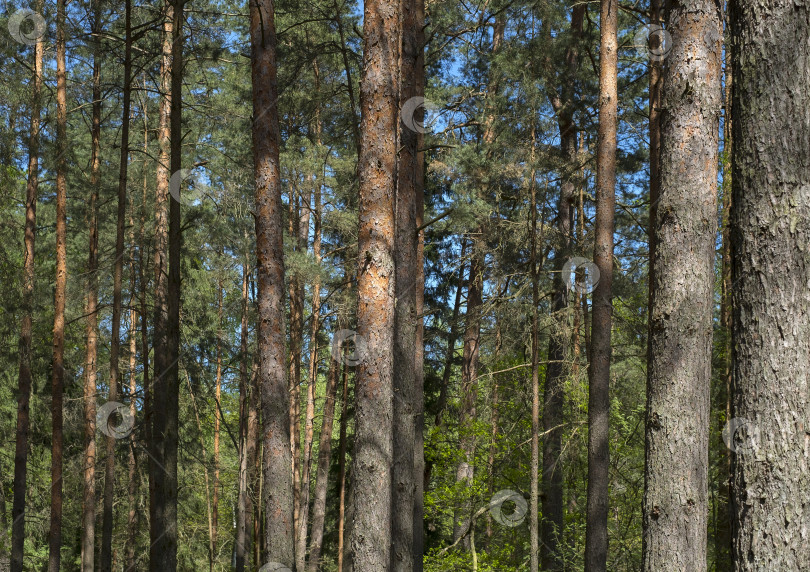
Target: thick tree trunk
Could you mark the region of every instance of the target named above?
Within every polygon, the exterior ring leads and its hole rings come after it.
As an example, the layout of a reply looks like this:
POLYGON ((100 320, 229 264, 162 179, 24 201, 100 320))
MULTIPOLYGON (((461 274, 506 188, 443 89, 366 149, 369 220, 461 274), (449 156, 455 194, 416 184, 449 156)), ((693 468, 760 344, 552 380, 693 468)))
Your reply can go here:
POLYGON ((359 336, 367 343, 367 352, 356 370, 355 448, 353 461, 352 504, 363 509, 354 511, 350 537, 351 561, 354 570, 386 570, 391 564, 392 499, 393 371, 395 293, 394 242, 395 238, 396 138, 398 119, 398 60, 401 25, 397 0, 367 0, 364 6, 364 46, 360 100, 361 112, 359 177, 358 296, 357 326, 359 336))
MULTIPOLYGON (((120 164, 119 169, 115 256, 113 284, 113 300, 110 355, 109 401, 116 401, 118 397, 120 338, 122 295, 122 282, 124 251, 124 239, 129 148, 130 107, 131 95, 131 34, 130 30, 131 8, 130 0, 125 1, 125 45, 120 164)), ((108 435, 106 442, 106 462, 101 556, 100 563, 102 572, 112 571, 113 502, 115 478, 115 445, 116 439, 108 435)))
POLYGON ((95 521, 96 405, 98 326, 98 212, 100 157, 101 101, 100 71, 101 63, 101 44, 99 36, 101 32, 101 2, 96 0, 94 7, 92 30, 94 44, 93 61, 93 93, 91 139, 91 194, 88 206, 89 241, 87 291, 85 304, 86 326, 86 346, 84 400, 84 451, 81 547, 81 568, 83 572, 93 572, 95 555, 95 521))
POLYGON ((256 214, 255 218, 258 271, 259 347, 259 384, 262 392, 264 537, 267 560, 293 567, 295 558, 289 412, 290 395, 288 391, 285 352, 284 279, 281 185, 279 158, 280 133, 278 120, 277 95, 276 41, 273 4, 268 0, 258 0, 250 5, 250 31, 252 52, 253 144, 256 214))
MULTIPOLYGON (((395 291, 396 295, 394 333, 394 412, 393 461, 392 538, 393 542, 390 569, 395 572, 414 572, 414 520, 416 481, 422 479, 415 474, 417 409, 421 409, 422 395, 416 386, 417 291, 420 286, 418 271, 418 243, 419 237, 417 215, 423 196, 418 133, 403 124, 399 126, 399 163, 397 167, 395 238, 395 291)), ((411 98, 421 96, 425 89, 420 85, 424 74, 418 72, 424 64, 419 0, 402 0, 402 30, 400 78, 400 107, 411 98)))
MULTIPOLYGON (((165 319, 160 337, 158 337, 157 315, 164 316, 163 307, 156 307, 154 410, 153 440, 157 446, 157 459, 161 466, 155 470, 155 500, 154 531, 155 539, 150 547, 150 570, 176 570, 178 533, 177 526, 177 464, 179 381, 179 345, 181 222, 180 203, 175 199, 169 202, 168 231, 168 275, 166 285, 165 319)), ((181 128, 183 57, 182 25, 184 20, 182 0, 175 0, 171 6, 170 67, 171 92, 170 103, 170 173, 178 173, 181 169, 181 128)))
POLYGON ((61 563, 63 486, 62 477, 63 443, 63 406, 65 313, 67 273, 66 254, 66 228, 67 218, 66 205, 67 185, 66 181, 67 129, 66 45, 66 0, 57 0, 57 32, 56 47, 57 69, 57 160, 56 171, 56 269, 54 303, 53 348, 51 398, 52 430, 51 455, 51 507, 49 537, 49 555, 48 572, 59 572, 61 563))
MULTIPOLYGON (((153 343, 154 352, 152 384, 146 392, 145 404, 147 424, 147 446, 149 450, 150 534, 150 547, 155 547, 164 532, 157 517, 158 487, 162 479, 162 438, 158 425, 158 412, 165 402, 157 398, 165 392, 161 388, 166 382, 167 355, 165 355, 167 344, 168 254, 170 161, 170 124, 172 93, 171 88, 173 23, 173 4, 167 4, 163 20, 160 86, 159 124, 157 136, 159 150, 156 167, 156 183, 153 257, 155 266, 153 343)), ((150 563, 153 557, 150 549, 150 563)))
POLYGON ((674 41, 665 70, 661 132, 660 194, 656 211, 650 335, 650 358, 647 391, 647 411, 643 557, 645 571, 707 570, 707 545, 709 420, 714 292, 714 258, 716 237, 718 126, 721 103, 722 12, 717 3, 695 0, 673 6, 668 10, 667 27, 674 41))
POLYGON ((596 208, 594 262, 600 273, 600 278, 593 295, 592 342, 589 371, 588 434, 588 475, 585 566, 586 572, 602 572, 606 570, 608 544, 607 525, 608 516, 609 448, 609 395, 612 313, 612 272, 613 268, 616 152, 618 109, 617 93, 618 31, 618 0, 602 0, 601 9, 599 125, 598 130, 596 208))
MULTIPOLYGON (((44 43, 39 41, 35 44, 34 53, 31 104, 31 113, 28 148, 28 169, 25 206, 24 249, 22 281, 22 315, 19 345, 18 397, 15 439, 14 478, 12 509, 12 540, 10 564, 10 572, 22 572, 24 553, 28 442, 30 429, 29 408, 32 378, 31 365, 31 354, 35 273, 36 208, 38 184, 40 116, 44 43)), ((37 11, 41 12, 44 0, 38 0, 37 11)))
POLYGON ((733 43, 733 92, 732 255, 734 352, 733 357, 733 484, 733 559, 738 570, 810 570, 810 553, 807 549, 807 533, 810 523, 808 453, 810 406, 807 375, 810 370, 810 296, 807 283, 810 270, 806 248, 810 234, 810 171, 806 162, 810 154, 810 105, 806 87, 810 81, 810 24, 807 4, 784 0, 753 0, 731 4, 733 43))

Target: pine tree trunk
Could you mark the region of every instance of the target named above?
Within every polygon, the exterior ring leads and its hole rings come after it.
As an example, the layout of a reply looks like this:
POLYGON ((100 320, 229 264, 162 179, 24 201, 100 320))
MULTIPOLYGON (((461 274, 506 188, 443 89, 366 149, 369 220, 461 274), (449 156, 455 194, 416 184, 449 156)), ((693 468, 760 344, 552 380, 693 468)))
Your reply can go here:
MULTIPOLYGON (((127 538, 125 546, 125 563, 126 569, 133 570, 135 565, 135 548, 137 540, 138 524, 138 510, 137 506, 138 484, 137 459, 136 450, 137 444, 135 432, 130 435, 130 448, 128 474, 128 505, 129 509, 127 523, 127 538)), ((137 356, 137 346, 136 335, 138 323, 138 315, 134 307, 130 311, 129 348, 129 394, 130 398, 129 411, 132 419, 136 419, 137 411, 137 385, 136 378, 137 356)), ((135 293, 135 267, 133 259, 130 268, 131 277, 130 286, 130 292, 135 293)), ((134 246, 134 233, 130 233, 130 241, 134 246)), ((130 215, 130 228, 134 228, 134 221, 130 215)))
POLYGON ((273 4, 267 0, 258 0, 250 5, 250 30, 252 53, 253 117, 253 146, 256 212, 255 221, 257 242, 259 323, 258 330, 260 368, 259 381, 262 397, 264 534, 266 555, 269 562, 278 562, 293 568, 295 556, 289 412, 290 395, 288 390, 285 351, 284 280, 281 185, 279 158, 280 136, 277 103, 276 41, 273 4))
MULTIPOLYGON (((149 343, 147 313, 147 296, 148 282, 146 271, 148 261, 145 252, 148 247, 145 228, 146 223, 148 195, 148 169, 144 169, 141 203, 138 231, 138 281, 139 285, 140 333, 142 368, 143 410, 142 441, 145 445, 147 456, 147 478, 148 508, 149 520, 153 517, 154 486, 151 465, 151 444, 152 410, 151 401, 152 389, 150 381, 149 356, 149 343)), ((143 128, 143 145, 144 157, 148 156, 148 139, 149 135, 146 97, 142 96, 140 107, 142 112, 143 128)))
POLYGON ((101 64, 101 43, 99 37, 101 30, 101 3, 97 0, 94 4, 92 31, 94 38, 93 67, 93 93, 91 139, 91 194, 88 206, 88 218, 89 238, 87 278, 87 290, 85 306, 86 324, 86 346, 84 400, 84 460, 81 544, 81 568, 83 572, 93 572, 95 555, 95 521, 96 405, 98 322, 98 211, 100 156, 101 104, 100 70, 101 64))
POLYGON ((332 436, 334 424, 335 405, 337 390, 340 381, 342 348, 340 342, 332 348, 329 370, 327 376, 326 399, 323 414, 323 420, 319 444, 319 453, 316 478, 316 485, 313 506, 313 513, 309 560, 306 572, 316 572, 320 563, 323 541, 326 511, 327 491, 329 468, 331 457, 332 436))
MULTIPOLYGON (((32 378, 31 365, 31 354, 35 274, 36 209, 37 199, 39 163, 39 144, 42 76, 44 44, 41 40, 35 44, 34 53, 31 104, 31 113, 28 148, 28 171, 25 205, 24 248, 22 282, 22 315, 19 345, 18 397, 15 439, 14 478, 12 509, 12 540, 10 564, 10 572, 23 572, 27 467, 30 426, 30 399, 32 378)), ((37 0, 37 11, 41 13, 44 0, 37 0)))
POLYGON ((157 398, 166 392, 161 388, 166 382, 168 359, 166 355, 167 341, 168 281, 168 253, 170 161, 170 124, 172 93, 171 88, 173 23, 173 4, 167 3, 163 19, 160 85, 159 124, 157 133, 158 153, 156 168, 156 179, 154 235, 153 249, 155 280, 153 290, 154 294, 153 345, 154 351, 152 384, 146 393, 147 445, 149 449, 150 529, 150 562, 158 556, 151 556, 164 531, 158 519, 158 489, 162 480, 162 437, 158 423, 159 411, 165 402, 157 398))
MULTIPOLYGON (((121 134, 121 148, 119 174, 115 255, 113 285, 113 300, 110 354, 109 402, 118 400, 120 334, 122 297, 122 282, 124 251, 124 242, 129 144, 131 85, 131 35, 130 31, 131 1, 125 0, 125 32, 124 77, 121 134)), ((100 564, 102 572, 111 572, 112 566, 113 502, 115 478, 115 438, 108 435, 106 441, 106 463, 103 512, 102 542, 100 564)))
MULTIPOLYGON (((537 261, 537 200, 534 168, 533 164, 529 183, 530 189, 530 274, 532 285, 531 348, 531 386, 532 396, 531 419, 532 434, 531 438, 530 491, 530 572, 538 572, 540 563, 539 536, 539 467, 540 399, 539 374, 539 321, 538 308, 540 303, 537 261)), ((535 129, 532 127, 532 163, 534 159, 534 147, 536 143, 535 129)))
POLYGON ((599 122, 598 132, 596 210, 594 262, 601 275, 593 294, 592 339, 589 374, 588 429, 588 474, 585 567, 586 572, 605 572, 607 563, 608 540, 607 536, 609 464, 609 394, 612 316, 612 272, 613 268, 616 150, 618 111, 617 79, 618 45, 618 0, 602 0, 600 21, 601 35, 600 45, 599 122))
MULTIPOLYGON (((312 309, 310 317, 310 328, 307 397, 304 442, 302 449, 302 471, 301 484, 302 488, 301 509, 297 539, 296 557, 301 559, 297 562, 298 569, 303 571, 306 566, 307 533, 309 522, 309 509, 310 487, 312 468, 312 447, 314 439, 315 397, 318 374, 318 334, 320 330, 320 280, 316 278, 313 285, 312 304, 312 309)), ((321 195, 320 182, 313 174, 312 179, 314 187, 313 192, 315 200, 313 255, 316 263, 320 264, 321 258, 321 195)), ((316 135, 319 140, 320 128, 319 119, 317 119, 315 129, 316 135)), ((316 60, 313 65, 317 80, 319 72, 316 60)), ((306 228, 308 232, 310 213, 308 212, 306 228)), ((306 240, 301 231, 302 239, 306 240)), ((303 248, 306 249, 306 241, 303 248)))
POLYGON ((808 454, 810 406, 807 375, 810 370, 810 296, 807 283, 810 272, 807 249, 810 226, 810 171, 806 162, 810 154, 810 108, 806 87, 810 81, 808 5, 786 0, 753 0, 731 4, 733 79, 732 255, 734 355, 732 415, 737 424, 733 444, 733 559, 738 570, 810 570, 810 553, 807 549, 807 533, 810 523, 808 454))
POLYGON ((219 461, 220 449, 220 421, 222 372, 221 337, 223 333, 222 324, 223 290, 222 280, 220 279, 217 286, 218 297, 217 320, 216 359, 215 398, 215 418, 213 452, 214 471, 213 480, 212 519, 211 546, 211 568, 213 572, 214 558, 216 551, 218 528, 218 514, 220 467, 219 461))
POLYGON ((248 453, 248 448, 252 448, 256 440, 248 440, 248 411, 251 387, 248 375, 248 280, 249 272, 247 255, 243 264, 242 283, 242 300, 240 334, 240 353, 239 412, 239 456, 240 464, 238 482, 236 547, 236 572, 244 572, 247 560, 251 550, 251 536, 248 530, 248 517, 252 514, 250 494, 248 488, 249 481, 248 476, 249 461, 251 457, 248 453))
MULTIPOLYGON (((296 564, 302 555, 298 552, 298 536, 301 508, 301 458, 300 443, 301 393, 300 388, 304 293, 302 284, 297 272, 290 272, 288 283, 290 316, 289 315, 289 358, 288 389, 290 396, 289 420, 290 427, 291 466, 293 478, 293 514, 296 554, 296 564)), ((294 182, 290 185, 289 198, 288 231, 293 240, 294 251, 301 251, 300 236, 303 218, 306 208, 301 206, 301 199, 294 182)), ((307 247, 304 240, 304 249, 307 247)))
MULTIPOLYGON (((175 570, 177 566, 177 544, 178 540, 177 519, 177 464, 179 380, 179 343, 181 224, 180 202, 172 199, 169 203, 168 224, 168 275, 166 281, 165 306, 156 308, 154 411, 153 439, 156 445, 157 459, 161 466, 155 470, 155 510, 154 531, 155 539, 150 547, 150 571, 175 570), (163 319, 165 307, 165 319, 158 337, 158 314, 163 319)), ((175 0, 171 6, 170 65, 171 94, 170 101, 170 173, 178 173, 181 169, 181 133, 183 54, 182 24, 184 20, 182 0, 175 0)))
MULTIPOLYGON (((422 196, 419 156, 419 134, 402 123, 399 127, 399 162, 397 169, 395 219, 395 293, 396 297, 394 330, 394 409, 392 517, 392 557, 390 569, 395 572, 414 572, 414 518, 416 483, 415 463, 416 457, 416 412, 423 398, 416 387, 417 298, 418 280, 418 234, 417 213, 422 196)), ((424 77, 416 72, 423 64, 423 48, 418 34, 422 26, 417 0, 403 0, 401 4, 402 34, 400 76, 400 107, 411 98, 419 96, 425 91, 418 83, 424 77)))
POLYGON ((338 523, 337 572, 343 572, 345 556, 345 538, 346 496, 346 462, 347 440, 348 408, 348 376, 347 367, 344 362, 342 369, 342 394, 338 457, 339 461, 339 471, 338 480, 339 496, 338 523))
POLYGON ((563 168, 566 175, 562 182, 558 199, 556 224, 558 233, 554 257, 555 276, 551 312, 555 322, 556 332, 549 336, 548 363, 543 392, 543 418, 542 479, 540 492, 542 520, 540 530, 540 562, 543 570, 552 571, 562 570, 563 564, 560 552, 564 524, 563 497, 563 476, 560 464, 562 446, 564 401, 564 382, 567 371, 565 364, 569 354, 567 326, 568 288, 561 271, 572 254, 573 233, 572 222, 575 197, 575 185, 574 181, 577 157, 577 128, 574 122, 575 98, 575 86, 578 68, 578 43, 581 37, 585 5, 576 5, 572 11, 570 29, 570 44, 565 53, 565 66, 560 84, 561 97, 552 96, 551 105, 559 116, 560 148, 565 162, 563 168))
POLYGON ((663 114, 661 128, 660 194, 656 211, 650 335, 650 356, 647 398, 646 460, 644 512, 644 569, 650 571, 707 570, 708 465, 710 396, 714 294, 714 260, 717 225, 717 187, 718 123, 721 106, 722 13, 716 3, 695 1, 670 7, 667 16, 667 29, 674 39, 664 73, 663 114), (697 84, 688 78, 701 77, 697 84))
POLYGON ((67 133, 66 41, 66 0, 57 0, 57 32, 56 47, 57 69, 57 137, 56 194, 56 267, 54 303, 53 347, 51 397, 52 432, 51 453, 51 506, 49 538, 48 572, 59 572, 61 563, 63 490, 62 473, 63 447, 63 409, 65 312, 67 274, 66 251, 66 229, 67 217, 66 206, 67 184, 66 180, 67 170, 66 156, 68 148, 67 133))
POLYGON ((401 26, 397 0, 368 0, 364 6, 364 45, 360 100, 361 111, 360 154, 358 163, 359 197, 358 271, 357 276, 358 300, 357 323, 358 334, 367 345, 366 354, 356 369, 355 445, 352 475, 352 505, 363 509, 354 511, 350 534, 350 553, 353 570, 386 570, 391 562, 393 407, 395 284, 394 263, 396 170, 398 109, 398 61, 401 26))

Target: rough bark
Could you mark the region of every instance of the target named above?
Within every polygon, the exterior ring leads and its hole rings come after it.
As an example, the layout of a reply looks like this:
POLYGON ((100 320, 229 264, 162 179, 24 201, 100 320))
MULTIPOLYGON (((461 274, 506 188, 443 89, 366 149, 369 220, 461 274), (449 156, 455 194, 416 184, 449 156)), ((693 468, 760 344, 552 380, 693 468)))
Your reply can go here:
POLYGON ((101 46, 99 35, 101 31, 101 3, 97 0, 94 4, 92 31, 94 40, 92 83, 91 166, 90 186, 91 191, 88 207, 88 220, 89 236, 87 278, 87 290, 85 302, 86 328, 86 347, 84 397, 84 449, 81 556, 81 569, 85 572, 93 572, 95 559, 95 521, 96 409, 97 359, 98 333, 98 207, 99 189, 101 110, 101 88, 100 84, 101 46))
MULTIPOLYGON (((11 572, 22 572, 23 568, 25 529, 25 518, 28 446, 30 427, 30 398, 32 378, 31 365, 31 354, 35 273, 36 209, 38 185, 39 157, 39 144, 42 76, 44 45, 42 41, 35 43, 34 52, 31 104, 31 114, 28 147, 28 168, 25 205, 24 248, 22 280, 22 315, 19 344, 18 400, 15 438, 14 479, 12 510, 12 537, 10 567, 11 572)), ((42 12, 43 0, 37 2, 37 11, 42 12)))
POLYGON ((613 240, 615 201, 616 138, 618 115, 617 78, 618 44, 618 0, 602 0, 600 22, 600 64, 596 207, 594 262, 601 275, 593 294, 591 359, 589 370, 588 435, 588 473, 585 565, 586 572, 601 572, 606 570, 608 544, 607 525, 608 514, 609 450, 609 389, 611 352, 613 240))
POLYGON ((145 403, 147 426, 147 446, 149 450, 150 534, 150 546, 155 546, 162 533, 157 516, 158 484, 162 476, 160 435, 157 424, 158 410, 162 406, 158 398, 161 386, 165 384, 167 361, 165 350, 167 346, 168 255, 170 158, 170 124, 172 93, 171 88, 173 21, 173 5, 169 3, 163 16, 162 45, 160 80, 159 124, 157 133, 158 153, 156 168, 156 188, 154 204, 155 211, 153 252, 154 262, 154 294, 153 345, 154 351, 152 385, 147 387, 145 403))
POLYGON ((722 11, 718 3, 694 0, 669 7, 666 27, 673 37, 672 48, 664 74, 663 112, 661 126, 660 194, 655 216, 655 259, 653 267, 650 327, 650 360, 648 373, 643 555, 645 571, 707 570, 707 545, 709 420, 714 292, 714 258, 716 235, 718 132, 722 98, 721 85, 722 11))
POLYGON ((810 517, 808 460, 810 453, 808 374, 810 367, 810 296, 807 283, 810 272, 807 249, 810 232, 810 171, 806 162, 810 154, 810 107, 806 88, 810 79, 810 10, 806 3, 783 0, 754 0, 731 3, 733 78, 732 230, 733 329, 734 333, 732 416, 738 423, 734 437, 732 498, 733 512, 733 559, 738 571, 810 569, 810 552, 806 549, 810 517))
MULTIPOLYGON (((414 572, 414 520, 416 481, 422 479, 415 474, 416 441, 417 402, 422 403, 422 396, 416 385, 417 302, 418 278, 418 232, 417 213, 422 196, 419 155, 419 133, 399 124, 399 162, 397 166, 395 240, 395 266, 394 381, 394 450, 392 504, 392 558, 390 569, 395 572, 414 572)), ((423 25, 417 0, 401 0, 402 24, 400 81, 400 107, 410 99, 421 95, 424 91, 419 82, 423 80, 423 74, 416 73, 423 65, 423 48, 419 34, 423 25)))
POLYGON ((350 534, 350 550, 353 570, 385 570, 391 565, 393 391, 393 366, 395 295, 394 257, 396 164, 396 136, 398 117, 398 57, 401 26, 398 0, 368 0, 364 6, 364 47, 360 96, 361 118, 358 170, 359 188, 359 220, 357 285, 358 293, 357 330, 367 345, 366 355, 356 370, 355 448, 353 461, 352 504, 363 509, 354 511, 350 534))
POLYGON ((57 37, 56 41, 57 77, 57 136, 56 195, 56 275, 55 280, 51 399, 52 430, 51 453, 51 503, 48 572, 59 572, 61 563, 63 487, 62 476, 63 442, 64 339, 67 271, 66 256, 66 226, 67 220, 66 205, 67 185, 66 181, 67 125, 66 48, 66 0, 57 0, 57 37))
POLYGON ((253 111, 253 147, 256 213, 255 220, 258 273, 258 297, 259 385, 261 389, 263 443, 263 491, 265 556, 269 562, 278 562, 293 568, 295 556, 289 413, 290 395, 288 390, 285 351, 284 280, 281 185, 279 158, 280 135, 277 104, 276 40, 273 3, 268 0, 258 0, 250 4, 250 22, 253 111))
MULTIPOLYGON (((155 539, 150 547, 150 570, 175 570, 177 565, 177 544, 178 540, 177 519, 177 458, 179 398, 179 340, 181 225, 180 203, 174 199, 169 202, 167 243, 168 251, 168 275, 165 282, 166 290, 165 306, 158 307, 156 298, 154 407, 153 439, 159 464, 155 471, 155 511, 152 531, 155 539), (163 320, 161 336, 158 337, 158 316, 163 320)), ((184 20, 182 0, 175 0, 170 7, 170 90, 170 173, 177 173, 181 168, 181 122, 182 100, 183 50, 182 25, 184 20)))

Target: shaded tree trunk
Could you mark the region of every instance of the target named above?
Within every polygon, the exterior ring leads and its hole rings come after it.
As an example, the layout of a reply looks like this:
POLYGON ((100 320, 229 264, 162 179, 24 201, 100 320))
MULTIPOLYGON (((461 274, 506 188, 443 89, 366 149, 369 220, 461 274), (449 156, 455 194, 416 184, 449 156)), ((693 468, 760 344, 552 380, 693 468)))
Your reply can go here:
POLYGON ((56 187, 56 268, 54 300, 53 348, 51 398, 52 431, 51 452, 51 503, 48 572, 59 572, 61 564, 63 488, 62 475, 63 445, 64 338, 67 272, 66 253, 66 228, 67 218, 66 205, 67 185, 66 180, 67 170, 66 155, 68 147, 67 134, 66 41, 66 0, 57 0, 57 37, 56 41, 57 75, 57 144, 56 187))
POLYGON ((342 369, 342 398, 339 439, 339 450, 338 454, 339 464, 338 486, 339 490, 338 529, 337 566, 338 572, 343 572, 345 557, 345 529, 346 507, 346 462, 347 440, 348 408, 348 374, 347 367, 344 362, 342 369))
POLYGON ((716 3, 696 0, 669 7, 666 26, 674 38, 668 64, 664 71, 663 115, 661 125, 660 194, 656 211, 650 335, 650 358, 647 391, 647 411, 643 557, 645 571, 707 570, 707 547, 709 418, 714 297, 714 260, 717 225, 717 187, 718 123, 721 106, 722 11, 716 3), (702 78, 698 85, 689 79, 697 74, 702 78))
POLYGON ((93 16, 92 31, 94 46, 92 80, 91 172, 90 182, 91 192, 88 208, 88 224, 89 232, 87 293, 85 305, 86 325, 86 346, 84 400, 84 461, 81 544, 81 569, 85 572, 93 572, 95 559, 95 518, 96 412, 97 356, 98 334, 98 212, 100 155, 101 107, 100 69, 101 65, 101 44, 99 36, 101 32, 101 2, 96 0, 93 7, 93 16))
POLYGON ((732 382, 733 450, 733 561, 740 572, 759 570, 810 570, 810 552, 805 548, 810 521, 808 454, 810 403, 808 387, 810 324, 810 297, 807 284, 810 267, 806 251, 810 229, 810 173, 808 169, 810 109, 806 87, 810 81, 810 61, 805 47, 810 41, 807 6, 784 0, 756 0, 731 3, 733 98, 732 221, 731 225, 734 345, 732 382))
MULTIPOLYGON (((139 488, 138 483, 137 458, 136 451, 137 444, 136 433, 132 432, 130 436, 128 479, 128 505, 129 509, 127 521, 127 538, 125 546, 125 565, 127 569, 133 569, 135 565, 135 546, 137 541, 138 523, 138 516, 137 497, 139 488)), ((129 339, 129 412, 132 419, 136 419, 137 411, 137 383, 136 379, 137 357, 137 341, 138 315, 134 305, 134 301, 136 289, 136 272, 134 256, 130 260, 130 324, 128 333, 129 339)), ((132 216, 134 205, 130 211, 129 223, 130 229, 129 240, 134 252, 134 220, 132 216)))
MULTIPOLYGON (((530 251, 530 277, 532 286, 531 347, 531 388, 532 396, 531 417, 532 435, 531 439, 530 514, 530 571, 535 572, 539 570, 540 561, 539 538, 539 485, 540 453, 539 449, 540 419, 539 355, 539 320, 538 309, 540 301, 537 262, 537 201, 534 166, 532 165, 530 181, 530 251)), ((532 164, 534 161, 534 147, 536 143, 536 132, 533 126, 532 131, 532 164)))
MULTIPOLYGON (((303 571, 306 566, 307 533, 309 521, 309 505, 312 462, 312 447, 314 439, 315 397, 318 374, 318 334, 320 330, 320 279, 316 278, 313 285, 312 304, 312 309, 310 317, 310 329, 307 398, 302 466, 303 470, 301 483, 302 487, 301 508, 296 555, 300 559, 297 563, 298 570, 303 571)), ((316 263, 321 264, 321 194, 320 181, 313 175, 312 179, 314 187, 313 191, 315 203, 313 254, 316 263)), ((317 79, 319 71, 316 60, 313 65, 317 79)), ((320 134, 319 118, 316 122, 316 134, 320 134)), ((307 221, 306 229, 310 228, 307 221)))
POLYGON ((358 165, 359 193, 359 217, 357 286, 358 290, 357 328, 359 336, 367 345, 366 354, 356 368, 355 441, 352 476, 352 504, 363 509, 354 511, 350 534, 351 564, 354 570, 386 570, 391 564, 393 422, 395 298, 395 273, 394 260, 396 165, 397 150, 399 46, 401 27, 397 0, 368 0, 364 6, 364 44, 360 100, 361 111, 360 150, 358 165))
MULTIPOLYGON (((22 572, 24 553, 28 445, 30 429, 30 399, 32 378, 31 365, 31 355, 35 273, 36 214, 39 166, 39 143, 44 43, 39 41, 35 44, 34 53, 31 104, 31 114, 28 147, 28 169, 25 204, 24 248, 22 280, 22 315, 19 344, 18 398, 15 437, 14 477, 12 509, 12 539, 10 563, 10 572, 22 572)), ((42 12, 43 0, 37 0, 37 11, 42 12)))
POLYGON ((238 483, 236 549, 236 572, 244 572, 248 556, 251 552, 251 535, 248 529, 248 518, 252 513, 252 501, 250 496, 248 475, 250 460, 253 456, 248 454, 248 449, 255 449, 255 438, 248 439, 248 420, 251 395, 255 394, 248 376, 248 279, 249 273, 247 255, 243 264, 242 283, 242 300, 240 334, 240 360, 239 371, 240 375, 239 390, 239 455, 240 463, 238 483))
MULTIPOLYGON (((146 393, 147 445, 149 451, 150 529, 150 547, 154 547, 163 533, 157 516, 158 487, 162 472, 161 436, 158 425, 158 410, 162 405, 157 396, 165 392, 160 388, 166 383, 167 365, 165 351, 167 342, 168 255, 170 160, 170 124, 172 93, 171 88, 173 23, 173 5, 168 2, 163 19, 160 88, 159 123, 157 134, 158 150, 156 173, 154 240, 153 252, 155 280, 153 289, 154 293, 153 343, 154 351, 152 385, 146 393)), ((150 567, 153 556, 150 548, 150 567)))
POLYGON ((598 132, 596 210, 594 262, 601 276, 593 294, 592 337, 589 372, 588 431, 588 473, 585 565, 586 572, 601 572, 606 570, 608 540, 607 536, 609 464, 609 394, 612 316, 612 273, 613 269, 616 149, 618 112, 617 77, 618 47, 618 0, 602 0, 600 21, 601 35, 600 44, 599 123, 598 132))
MULTIPOLYGON (((179 345, 181 222, 180 203, 175 199, 169 202, 168 225, 168 275, 166 279, 166 291, 165 306, 156 304, 155 343, 154 421, 152 437, 156 445, 157 458, 160 465, 155 471, 155 516, 153 528, 154 541, 150 548, 150 570, 175 570, 177 565, 177 544, 178 540, 177 521, 177 463, 179 384, 179 345), (158 319, 163 320, 159 333, 158 319)), ((183 58, 183 1, 174 0, 170 8, 170 71, 171 88, 170 107, 170 173, 178 173, 181 169, 181 130, 183 58)))
POLYGON ((309 560, 307 568, 307 572, 316 572, 320 563, 323 542, 328 479, 332 448, 332 437, 334 422, 335 405, 337 390, 340 381, 341 367, 342 345, 338 343, 332 347, 329 370, 327 376, 326 399, 324 407, 322 427, 319 442, 319 453, 316 477, 316 485, 313 506, 313 513, 309 560))
POLYGON ((564 161, 564 174, 557 205, 557 236, 554 257, 555 278, 551 310, 557 330, 549 336, 548 363, 543 391, 543 415, 542 477, 540 493, 542 519, 540 529, 540 562, 543 570, 562 571, 563 565, 559 547, 562 540, 564 520, 563 501, 563 474, 559 464, 562 447, 564 400, 564 380, 567 372, 565 362, 569 354, 567 327, 568 287, 562 271, 572 252, 573 210, 576 190, 574 182, 577 158, 577 128, 574 121, 575 85, 578 68, 578 43, 581 37, 585 6, 577 5, 572 9, 569 44, 565 53, 565 62, 559 96, 553 91, 550 99, 552 106, 559 117, 560 146, 564 161))
POLYGON ((279 158, 280 133, 278 120, 277 97, 276 39, 273 4, 267 0, 258 0, 250 5, 250 32, 252 53, 253 139, 256 214, 255 218, 258 273, 258 300, 259 384, 261 389, 263 444, 263 487, 265 552, 267 560, 293 568, 295 556, 289 413, 290 395, 288 390, 285 353, 284 278, 281 185, 279 158))
MULTIPOLYGON (((399 161, 397 169, 395 216, 395 286, 394 355, 393 485, 392 494, 392 559, 389 568, 395 572, 414 572, 414 521, 416 482, 422 478, 421 471, 417 478, 415 467, 417 451, 416 436, 417 410, 421 409, 422 396, 416 380, 417 324, 417 292, 420 287, 418 268, 418 246, 419 236, 417 214, 423 196, 418 133, 404 125, 399 125, 399 161)), ((424 90, 420 83, 425 78, 418 71, 424 66, 421 10, 418 0, 404 0, 400 3, 402 23, 400 79, 400 109, 410 98, 422 96, 424 90)))

